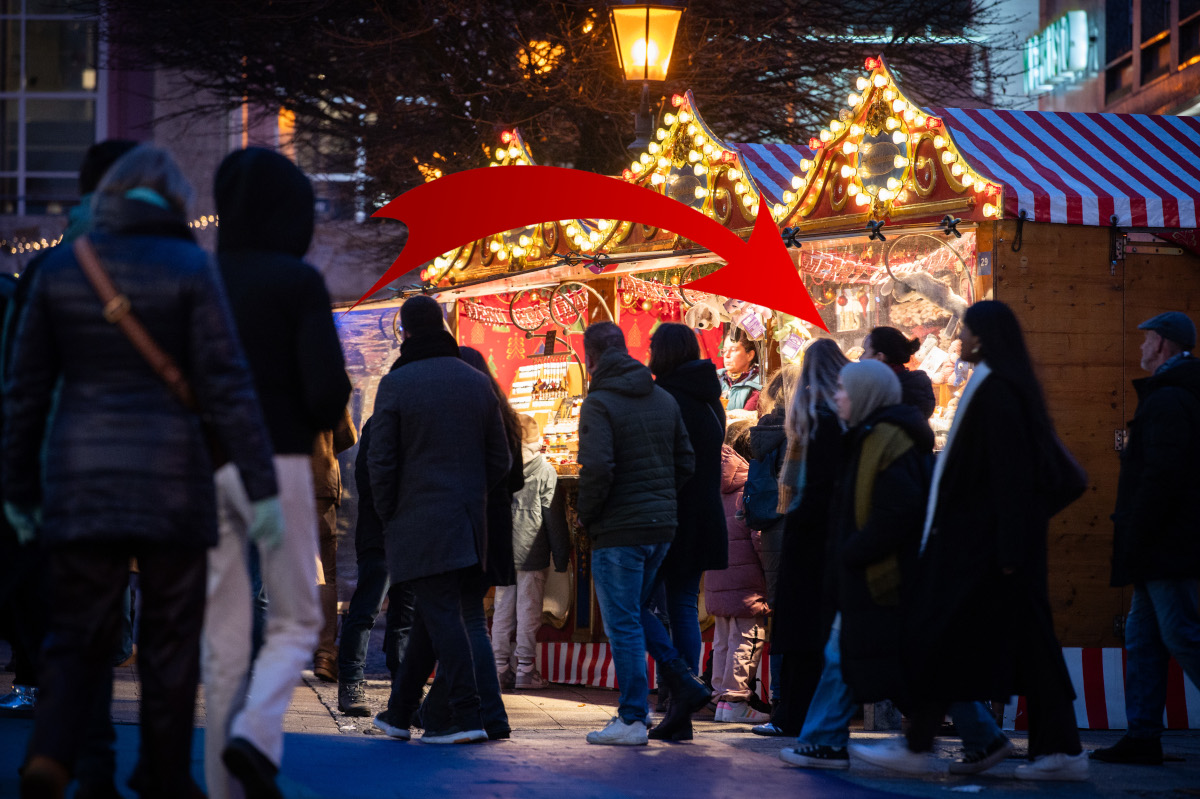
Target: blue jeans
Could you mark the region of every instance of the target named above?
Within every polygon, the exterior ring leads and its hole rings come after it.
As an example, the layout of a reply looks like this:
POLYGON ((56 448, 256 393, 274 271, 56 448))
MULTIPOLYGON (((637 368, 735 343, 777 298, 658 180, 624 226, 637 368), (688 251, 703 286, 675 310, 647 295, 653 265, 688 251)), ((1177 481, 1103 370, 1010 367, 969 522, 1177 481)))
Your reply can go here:
POLYGON ((620 695, 618 715, 625 724, 648 719, 648 681, 646 666, 646 641, 642 621, 642 610, 652 590, 655 578, 669 547, 668 543, 647 545, 599 548, 592 552, 592 576, 615 667, 620 695))
POLYGON ((681 656, 691 670, 697 673, 702 670, 698 667, 701 650, 701 639, 698 615, 698 601, 701 572, 684 575, 660 576, 656 583, 660 583, 665 590, 665 608, 668 615, 670 631, 666 629, 658 617, 650 609, 649 601, 644 605, 641 613, 647 651, 660 665, 681 656))
MULTIPOLYGON (((824 655, 824 665, 822 674, 797 741, 798 745, 827 746, 838 749, 845 748, 850 740, 849 723, 857 707, 842 677, 840 662, 840 639, 841 617, 840 613, 835 617, 824 655)), ((956 702, 949 705, 948 712, 954 721, 965 751, 982 751, 992 742, 1003 735, 985 704, 978 702, 956 702)))
POLYGON ((1125 696, 1129 736, 1137 738, 1159 738, 1162 732, 1167 690, 1167 670, 1169 658, 1173 655, 1193 683, 1200 686, 1200 614, 1197 609, 1197 580, 1154 580, 1135 584, 1125 632, 1125 645, 1127 653, 1125 696))
POLYGON ((390 585, 384 552, 380 548, 358 552, 358 581, 342 626, 338 654, 340 683, 362 682, 370 635, 386 594, 390 598, 383 645, 387 670, 394 675, 402 658, 412 624, 413 602, 411 591, 404 584, 390 585))

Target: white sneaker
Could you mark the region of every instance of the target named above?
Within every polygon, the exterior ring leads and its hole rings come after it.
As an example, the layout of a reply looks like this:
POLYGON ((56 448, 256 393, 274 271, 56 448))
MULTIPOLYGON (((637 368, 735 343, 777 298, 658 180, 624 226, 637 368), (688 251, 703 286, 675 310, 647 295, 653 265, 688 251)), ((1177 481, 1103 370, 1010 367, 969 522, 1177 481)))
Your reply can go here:
POLYGON ((622 745, 627 746, 646 745, 648 741, 647 728, 644 722, 638 721, 626 724, 619 717, 613 717, 604 729, 587 733, 586 739, 589 744, 606 745, 622 745))
POLYGON ((462 729, 458 727, 453 727, 442 731, 434 731, 426 730, 419 741, 426 744, 464 744, 484 742, 488 740, 486 731, 479 729, 462 729))
POLYGON ((916 753, 909 750, 904 739, 893 739, 879 744, 859 744, 851 743, 848 748, 851 757, 875 766, 905 774, 922 775, 934 774, 938 771, 936 761, 931 753, 916 753))
POLYGON ((516 673, 514 685, 515 690, 541 690, 549 687, 549 682, 535 669, 528 672, 519 671, 516 673))
POLYGON ((728 717, 730 709, 730 703, 722 700, 718 702, 715 711, 713 720, 716 722, 725 722, 729 721, 728 717))
POLYGON ((760 724, 771 720, 770 714, 758 711, 751 707, 748 702, 728 702, 726 706, 726 713, 723 721, 731 723, 741 723, 760 724))
POLYGON ((1015 778, 1022 780, 1082 781, 1088 779, 1088 760, 1086 751, 1076 755, 1068 755, 1064 753, 1057 753, 1039 756, 1031 763, 1018 766, 1015 772, 1015 778))

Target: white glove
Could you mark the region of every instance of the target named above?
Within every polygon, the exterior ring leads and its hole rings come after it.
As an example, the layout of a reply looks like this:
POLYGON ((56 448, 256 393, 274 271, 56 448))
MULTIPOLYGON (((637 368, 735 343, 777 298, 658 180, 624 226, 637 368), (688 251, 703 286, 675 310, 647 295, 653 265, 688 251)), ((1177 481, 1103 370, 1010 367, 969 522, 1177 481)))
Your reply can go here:
POLYGON ((253 502, 254 516, 248 531, 249 538, 260 546, 260 548, 269 550, 277 548, 282 540, 284 529, 284 523, 281 503, 276 495, 253 502))

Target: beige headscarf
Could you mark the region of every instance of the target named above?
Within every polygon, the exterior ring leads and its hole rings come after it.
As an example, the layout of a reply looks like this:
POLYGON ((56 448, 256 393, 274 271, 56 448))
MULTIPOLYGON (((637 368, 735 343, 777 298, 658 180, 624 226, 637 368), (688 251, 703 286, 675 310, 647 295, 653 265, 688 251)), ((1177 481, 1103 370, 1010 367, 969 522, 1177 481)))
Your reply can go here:
POLYGON ((898 378, 890 367, 876 359, 847 364, 840 372, 840 380, 850 400, 851 406, 851 416, 847 423, 849 427, 856 427, 878 409, 899 403, 901 399, 901 388, 898 378))

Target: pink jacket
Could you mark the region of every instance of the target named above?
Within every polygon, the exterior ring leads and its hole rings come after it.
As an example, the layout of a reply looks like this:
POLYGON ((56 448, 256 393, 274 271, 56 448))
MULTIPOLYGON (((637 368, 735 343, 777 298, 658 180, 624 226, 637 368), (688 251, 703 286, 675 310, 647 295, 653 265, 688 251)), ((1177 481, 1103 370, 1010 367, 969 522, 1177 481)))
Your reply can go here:
POLYGON ((705 572, 704 593, 707 612, 715 616, 747 618, 767 613, 765 576, 760 556, 761 546, 761 531, 751 531, 737 515, 741 506, 742 490, 747 478, 748 463, 727 445, 722 447, 722 491, 728 530, 728 569, 705 572))

